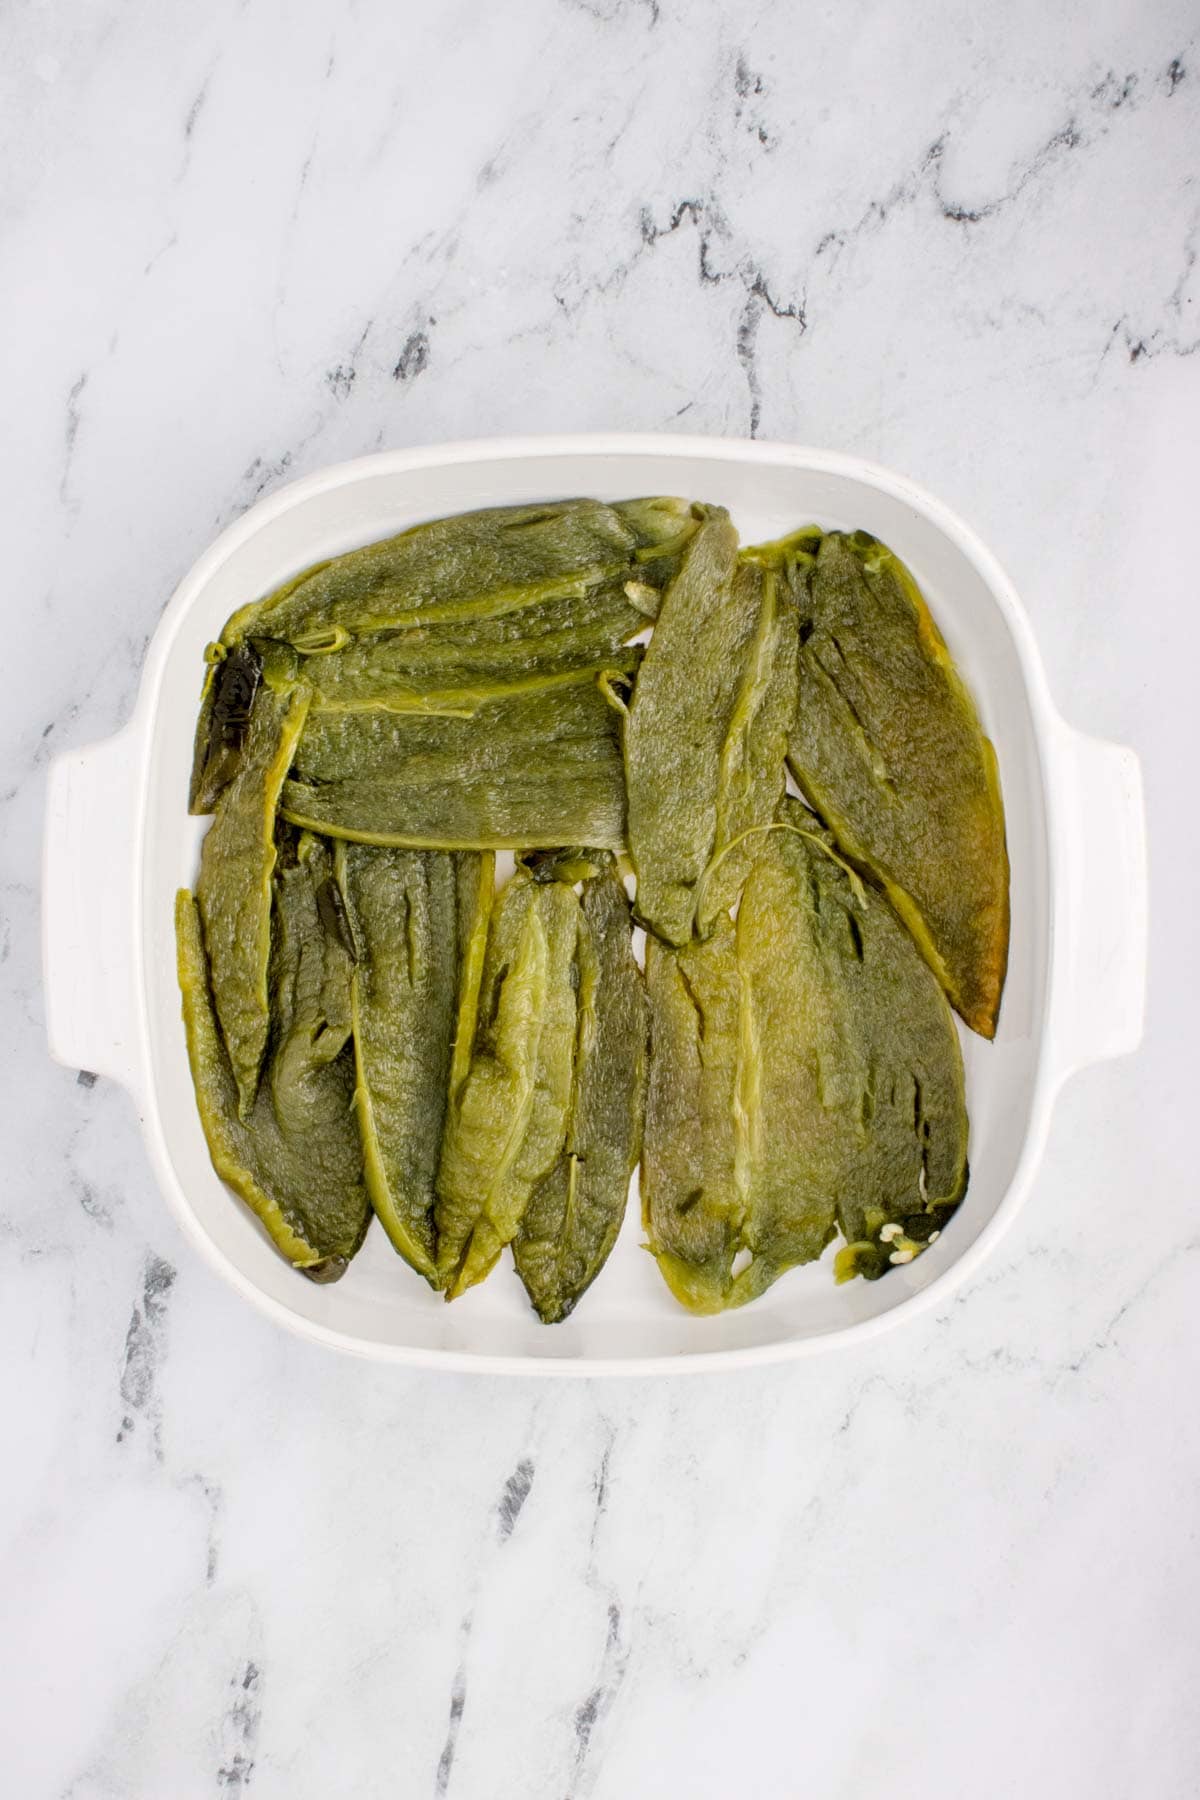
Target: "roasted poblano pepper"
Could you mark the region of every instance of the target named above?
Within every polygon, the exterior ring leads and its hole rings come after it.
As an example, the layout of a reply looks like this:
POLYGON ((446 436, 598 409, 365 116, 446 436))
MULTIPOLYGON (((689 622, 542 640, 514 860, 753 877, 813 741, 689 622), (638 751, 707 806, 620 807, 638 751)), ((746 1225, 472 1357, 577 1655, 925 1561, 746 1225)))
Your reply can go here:
MULTIPOLYGON (((761 642, 766 586, 757 565, 737 565, 737 535, 724 509, 704 508, 701 526, 684 550, 680 569, 665 591, 658 621, 638 674, 623 733, 630 851, 637 874, 637 913, 644 922, 669 943, 683 944, 693 935, 699 887, 714 857, 723 792, 729 794, 728 822, 754 804, 742 779, 742 769, 757 762, 757 749, 747 756, 747 723, 756 716, 770 688, 777 634, 769 621, 761 642)), ((718 896, 727 883, 720 877, 714 886, 718 896)))
POLYGON ((816 1258, 839 1228, 848 1240, 836 1263, 839 1279, 858 1272, 872 1278, 917 1253, 951 1215, 965 1189, 967 1125, 958 1039, 943 994, 890 907, 839 859, 815 818, 788 802, 777 828, 756 832, 757 852, 745 883, 735 924, 722 914, 710 940, 675 951, 650 942, 647 959, 652 1051, 642 1186, 646 1231, 666 1281, 685 1305, 703 1313, 745 1303, 787 1269, 816 1258))
POLYGON ((264 682, 256 692, 236 773, 217 799, 215 818, 203 842, 196 893, 211 973, 213 998, 237 1086, 242 1117, 247 1118, 253 1104, 268 1033, 268 980, 277 804, 307 712, 308 696, 302 689, 274 688, 264 682))
MULTIPOLYGON (((622 648, 648 626, 645 605, 635 606, 625 594, 630 582, 616 581, 588 591, 585 595, 538 605, 493 620, 424 624, 357 637, 333 653, 300 657, 304 679, 313 689, 316 706, 387 705, 397 709, 438 710, 444 695, 464 694, 467 704, 495 688, 522 681, 565 675, 576 669, 622 666, 622 648)), ((657 589, 645 589, 657 605, 657 589)))
MULTIPOLYGON (((645 1097, 647 1018, 643 979, 632 952, 630 907, 619 874, 611 867, 584 877, 577 949, 577 1019, 574 1067, 565 1143, 556 1164, 534 1190, 513 1243, 515 1264, 535 1310, 547 1324, 565 1319, 601 1269, 615 1242, 624 1214, 631 1177, 640 1155, 645 1097)), ((577 856, 565 856, 558 866, 561 879, 571 880, 588 865, 577 856)))
POLYGON ((213 811, 217 798, 235 776, 248 735, 252 711, 262 674, 262 657, 251 645, 241 645, 228 654, 222 644, 211 646, 195 740, 188 810, 196 815, 213 811))
POLYGON ((277 697, 297 688, 301 659, 289 646, 268 640, 260 642, 238 641, 228 645, 223 639, 206 647, 206 671, 196 731, 189 791, 189 811, 194 814, 212 813, 219 797, 238 773, 251 737, 252 716, 260 693, 266 692, 277 697))
POLYGON ((485 963, 495 900, 495 854, 489 853, 456 856, 457 882, 458 958, 458 984, 451 1049, 447 1103, 450 1108, 456 1106, 471 1063, 477 1033, 485 963))
POLYGON ((697 523, 687 502, 660 497, 607 504, 587 500, 504 508, 429 522, 399 536, 303 570, 265 598, 242 607, 228 619, 219 641, 209 646, 189 797, 191 811, 208 812, 237 768, 262 662, 291 652, 318 702, 387 704, 434 711, 446 710, 446 693, 475 694, 493 684, 607 663, 657 612, 661 592, 697 523))
POLYGON ((274 875, 275 925, 271 954, 271 1049, 249 1116, 241 1117, 237 1087, 215 1015, 198 906, 190 894, 181 890, 176 907, 178 962, 189 1056, 201 1120, 216 1171, 258 1217, 282 1255, 314 1280, 338 1278, 361 1244, 371 1213, 362 1173, 362 1151, 351 1108, 355 1072, 350 1051, 352 961, 338 934, 331 932, 320 896, 332 876, 328 852, 312 838, 301 840, 297 861, 274 875))
POLYGON ((554 847, 568 842, 588 842, 617 851, 624 842, 625 813, 618 712, 594 671, 584 671, 569 679, 496 694, 467 716, 429 716, 380 708, 312 711, 281 801, 285 817, 331 836, 413 847, 482 848, 554 847))
POLYGON ((232 642, 251 635, 283 639, 303 651, 335 650, 356 636, 415 625, 488 620, 561 599, 582 598, 593 588, 618 578, 652 588, 694 527, 686 502, 658 499, 609 504, 581 499, 526 506, 503 507, 426 522, 388 540, 345 554, 288 583, 284 589, 236 615, 227 628, 232 642))
POLYGON ((306 682, 312 691, 313 745, 317 737, 316 720, 348 715, 392 714, 432 718, 471 719, 484 708, 494 708, 485 721, 502 730, 519 728, 523 718, 531 729, 552 729, 565 701, 570 718, 584 705, 598 718, 602 718, 592 696, 570 696, 565 690, 598 687, 608 696, 609 705, 620 711, 642 658, 640 645, 621 646, 597 660, 555 670, 499 675, 492 671, 440 671, 438 684, 384 681, 359 697, 346 690, 330 691, 319 682, 306 682), (519 709, 510 718, 507 708, 519 709))
POLYGON ((738 1107, 738 1087, 752 1082, 751 1045, 740 1042, 740 995, 733 922, 721 914, 709 939, 672 950, 650 935, 646 947, 646 976, 650 1017, 650 1064, 641 1178, 643 1221, 650 1247, 669 1286, 682 1303, 698 1312, 712 1312, 747 1301, 762 1289, 734 1262, 743 1248, 750 1203, 747 1139, 754 1115, 738 1107))
POLYGON ((861 533, 825 535, 813 558, 794 559, 801 639, 799 704, 790 742, 789 763, 805 796, 829 826, 847 857, 882 886, 965 1022, 988 1038, 994 1035, 1007 958, 1009 921, 1008 874, 1003 809, 995 754, 923 598, 908 569, 876 539, 861 533))
POLYGON ((339 843, 335 855, 337 882, 345 904, 356 957, 352 988, 356 1082, 354 1102, 363 1144, 366 1182, 375 1211, 395 1248, 425 1278, 437 1286, 433 1216, 436 1174, 447 1098, 459 979, 460 927, 458 912, 460 890, 479 881, 479 857, 339 843))
POLYGON ((747 559, 740 562, 734 583, 734 609, 740 616, 753 619, 753 629, 741 659, 737 686, 720 749, 713 844, 708 863, 696 887, 695 928, 701 938, 710 934, 718 915, 737 900, 752 858, 751 834, 772 820, 785 791, 788 736, 794 723, 797 697, 797 634, 795 610, 790 591, 773 567, 747 559))
POLYGON ((437 1183, 437 1267, 450 1299, 485 1277, 516 1233, 533 1191, 556 1163, 564 1144, 571 1091, 576 1029, 575 956, 581 906, 572 888, 561 882, 538 883, 519 869, 500 896, 488 940, 470 1062, 450 1098, 437 1183))

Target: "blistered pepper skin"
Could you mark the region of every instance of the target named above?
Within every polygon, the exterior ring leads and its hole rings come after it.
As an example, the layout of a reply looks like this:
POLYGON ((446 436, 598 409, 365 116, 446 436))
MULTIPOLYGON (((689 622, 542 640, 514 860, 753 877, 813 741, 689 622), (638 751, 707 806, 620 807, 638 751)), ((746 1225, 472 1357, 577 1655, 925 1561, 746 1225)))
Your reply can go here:
POLYGON ((822 539, 797 596, 801 635, 799 703, 788 756, 799 787, 834 833, 844 854, 884 889, 966 1024, 988 1038, 995 1033, 1008 955, 1009 874, 997 757, 916 583, 899 559, 869 535, 830 533, 822 539))
POLYGON ((625 839, 625 796, 619 735, 619 716, 595 671, 531 691, 501 692, 465 716, 430 717, 385 709, 311 711, 282 800, 283 815, 293 823, 336 837, 416 848, 523 849, 583 842, 618 851, 625 839))
POLYGON ((237 1086, 242 1117, 247 1118, 253 1105, 269 1029, 268 973, 271 943, 272 879, 276 861, 276 809, 307 712, 307 695, 289 688, 277 693, 265 684, 256 695, 237 772, 217 801, 214 820, 203 842, 196 893, 202 920, 215 1006, 237 1086))
POLYGON ((283 640, 310 654, 339 648, 353 638, 425 624, 458 623, 468 625, 584 594, 608 581, 637 579, 647 586, 659 578, 692 524, 685 502, 666 499, 609 504, 587 499, 489 509, 425 522, 395 537, 363 547, 300 574, 275 593, 235 614, 228 628, 231 642, 254 635, 283 640))
POLYGON ((692 936, 698 886, 712 856, 716 833, 722 749, 737 696, 743 660, 753 633, 756 615, 749 589, 735 590, 737 535, 725 509, 709 508, 683 553, 680 569, 666 588, 655 629, 638 673, 623 732, 630 854, 637 874, 637 914, 664 941, 682 945, 692 936))
POLYGON ((576 996, 573 978, 580 904, 571 887, 555 882, 540 885, 520 869, 504 890, 493 917, 482 978, 475 1039, 468 1067, 448 1109, 437 1183, 437 1257, 439 1278, 451 1300, 486 1276, 517 1231, 535 1188, 554 1166, 564 1145, 571 1092, 576 1028, 576 996))
POLYGON ((271 952, 271 1049, 249 1114, 243 1118, 236 1083, 214 1011, 199 909, 186 889, 177 898, 176 919, 179 972, 189 1057, 202 1125, 216 1172, 258 1217, 283 1256, 312 1279, 326 1281, 340 1276, 360 1246, 370 1218, 370 1205, 363 1179, 362 1149, 351 1109, 355 1073, 349 1048, 351 959, 323 924, 317 893, 331 872, 327 850, 309 839, 294 866, 278 871, 273 880, 276 919, 271 952))
POLYGON ((795 721, 798 686, 798 637, 794 603, 789 588, 773 567, 743 556, 734 579, 733 608, 749 627, 719 756, 713 844, 707 865, 696 888, 695 932, 702 938, 710 935, 718 915, 736 903, 753 859, 752 836, 773 819, 785 792, 788 740, 795 721))
POLYGON ((790 801, 774 829, 760 833, 735 924, 723 914, 710 940, 675 950, 651 944, 647 960, 652 1056, 643 1171, 644 1217, 651 1248, 675 1296, 694 1311, 714 1312, 752 1300, 788 1269, 816 1259, 839 1228, 848 1241, 836 1264, 837 1275, 876 1275, 914 1255, 952 1215, 966 1188, 967 1127, 961 1057, 953 1021, 940 987, 886 901, 848 870, 814 817, 790 801))
POLYGON ((352 991, 356 1078, 354 1103, 363 1145, 366 1181, 374 1209, 395 1249, 432 1285, 437 1285, 434 1226, 435 1183, 449 1084, 452 1045, 459 981, 460 925, 458 914, 460 884, 478 878, 478 858, 339 843, 334 861, 356 951, 352 991))
POLYGON ((514 1261, 532 1304, 544 1323, 567 1319, 602 1268, 615 1243, 624 1216, 631 1178, 640 1156, 644 1118, 648 1024, 643 979, 633 954, 629 902, 615 868, 596 869, 575 855, 561 865, 566 880, 585 868, 577 948, 577 1024, 572 1088, 564 1146, 556 1164, 534 1191, 514 1241, 514 1261))

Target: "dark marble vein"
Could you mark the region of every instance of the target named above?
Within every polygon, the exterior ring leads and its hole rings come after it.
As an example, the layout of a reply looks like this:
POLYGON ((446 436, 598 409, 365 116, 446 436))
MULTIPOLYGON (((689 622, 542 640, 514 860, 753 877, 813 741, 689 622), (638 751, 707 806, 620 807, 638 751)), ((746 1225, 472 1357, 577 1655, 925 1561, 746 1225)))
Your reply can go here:
POLYGON ((610 1464, 616 1437, 615 1427, 609 1425, 597 1472, 593 1480, 594 1506, 589 1539, 589 1572, 594 1571, 599 1530, 606 1515, 609 1496, 610 1464))
POLYGON ((205 106, 209 95, 211 80, 211 71, 205 77, 189 108, 185 119, 184 130, 185 141, 190 141, 194 133, 199 117, 205 106))
POLYGON ((528 1458, 522 1458, 506 1482, 496 1506, 498 1539, 502 1542, 510 1537, 531 1491, 536 1471, 534 1462, 528 1458))
POLYGON ((149 277, 161 262, 178 244, 178 236, 177 232, 172 232, 168 237, 143 266, 143 278, 149 277))
MULTIPOLYGON (((402 383, 414 382, 430 364, 430 338, 427 330, 417 330, 408 335, 392 372, 393 379, 402 383)), ((427 322, 432 326, 436 321, 431 319, 427 322)))
POLYGON ((125 1408, 116 1437, 117 1443, 122 1443, 133 1434, 139 1421, 148 1425, 156 1461, 162 1461, 160 1409, 156 1389, 157 1378, 165 1352, 165 1332, 169 1298, 177 1276, 175 1268, 157 1254, 149 1253, 144 1264, 141 1297, 132 1307, 118 1389, 125 1408))
POLYGON ((206 1527, 205 1586, 211 1586, 215 1581, 219 1564, 221 1524, 224 1506, 224 1491, 220 1483, 210 1480, 199 1472, 185 1477, 177 1485, 182 1489, 198 1494, 205 1509, 206 1527))
POLYGON ((653 251, 661 241, 674 235, 687 221, 697 232, 697 274, 702 286, 719 287, 730 281, 740 285, 745 293, 735 330, 735 352, 749 389, 749 435, 757 436, 762 411, 762 389, 758 366, 759 327, 764 316, 790 323, 801 336, 808 329, 805 297, 783 300, 775 296, 762 265, 748 253, 737 258, 729 268, 719 267, 715 246, 730 239, 731 231, 722 211, 713 199, 686 198, 675 204, 665 225, 658 225, 650 208, 643 206, 638 220, 642 250, 653 251))
POLYGON ((635 8, 648 14, 648 29, 653 30, 660 20, 660 0, 634 0, 628 5, 625 0, 612 0, 606 5, 599 0, 566 0, 566 4, 573 10, 583 13, 597 22, 607 25, 622 22, 635 8))
POLYGON ((617 1437, 617 1427, 606 1421, 605 1438, 592 1483, 594 1501, 584 1577, 585 1586, 604 1600, 606 1626, 605 1639, 594 1680, 572 1714, 571 1776, 565 1800, 578 1800, 590 1789, 595 1771, 593 1754, 596 1731, 610 1712, 628 1672, 631 1644, 624 1628, 624 1607, 617 1589, 601 1575, 598 1559, 599 1535, 609 1507, 612 1459, 617 1437))
POLYGON ((576 1709, 573 1720, 574 1746, 571 1784, 568 1793, 568 1800, 574 1800, 581 1790, 581 1784, 592 1748, 596 1729, 610 1713, 628 1673, 631 1646, 623 1632, 623 1617, 620 1605, 615 1599, 608 1604, 606 1636, 595 1683, 576 1709))
POLYGON ((1075 120, 1070 119, 1047 138, 1021 167, 1008 187, 999 195, 972 208, 949 200, 943 194, 941 164, 948 137, 939 138, 927 154, 925 166, 932 171, 932 190, 942 218, 956 225, 973 226, 993 217, 1014 202, 1030 184, 1039 178, 1049 165, 1063 155, 1078 149, 1085 140, 1075 120))
POLYGON ((255 457, 244 473, 242 481, 250 485, 249 503, 256 501, 272 483, 287 474, 293 462, 293 451, 287 450, 275 461, 268 461, 261 457, 255 457))
POLYGON ((448 1792, 456 1751, 458 1738, 465 1709, 467 1686, 466 1661, 473 1625, 473 1611, 464 1615, 459 1628, 459 1656, 450 1688, 447 1734, 437 1767, 435 1781, 435 1795, 442 1796, 448 1792))
MULTIPOLYGON (((473 1600, 461 1620, 458 1635, 458 1653, 449 1693, 447 1732, 435 1773, 435 1795, 444 1796, 449 1788, 466 1703, 468 1675, 467 1670, 469 1649, 474 1624, 475 1604, 473 1600)), ((521 1458, 506 1480, 495 1505, 496 1544, 501 1547, 510 1539, 531 1492, 536 1472, 535 1460, 527 1456, 521 1458)), ((477 1594, 479 1583, 478 1577, 474 1586, 477 1594)))
POLYGON ((750 396, 749 436, 757 437, 761 414, 762 387, 757 363, 759 324, 765 312, 775 319, 793 321, 801 335, 808 328, 804 302, 780 303, 773 298, 760 271, 755 270, 738 323, 736 341, 737 356, 745 377, 750 396))
POLYGON ((1200 352, 1200 331, 1190 336, 1184 329, 1184 309, 1190 302, 1187 291, 1195 270, 1200 234, 1200 212, 1194 218, 1182 250, 1180 272, 1164 305, 1166 322, 1149 328, 1134 326, 1126 314, 1118 319, 1111 328, 1100 358, 1101 366, 1118 343, 1123 348, 1130 365, 1162 357, 1187 358, 1200 352))
POLYGON ((773 150, 776 145, 776 141, 751 103, 765 94, 764 76, 750 68, 743 55, 739 54, 736 62, 734 76, 734 88, 737 102, 736 119, 764 150, 773 150))
POLYGON ((1132 71, 1118 77, 1114 71, 1081 92, 1066 116, 1014 170, 1003 190, 973 203, 952 194, 945 164, 955 136, 949 129, 939 133, 913 168, 896 181, 881 198, 871 201, 854 222, 827 230, 816 243, 813 262, 837 258, 842 250, 884 225, 895 212, 930 197, 944 223, 968 231, 995 219, 1082 148, 1114 126, 1115 116, 1138 112, 1158 92, 1170 97, 1187 74, 1181 57, 1175 57, 1160 77, 1132 71), (1083 115, 1089 112, 1094 116, 1090 133, 1083 115))
POLYGON ((216 1773, 217 1790, 223 1794, 241 1795, 249 1786, 255 1770, 262 1715, 261 1694, 262 1676, 259 1664, 248 1659, 229 1681, 232 1697, 221 1720, 220 1731, 222 1746, 221 1760, 216 1773))
POLYGON ((357 379, 359 362, 374 320, 369 318, 345 361, 326 371, 325 380, 336 400, 345 400, 349 398, 357 379))
POLYGON ((1118 1329, 1127 1317, 1166 1274, 1173 1272, 1182 1259, 1200 1250, 1200 1235, 1174 1247, 1158 1261, 1136 1288, 1117 1308, 1104 1326, 1074 1359, 1066 1364, 1066 1371, 1073 1375, 1078 1374, 1093 1360, 1116 1346, 1118 1329))
POLYGON ((84 1213, 96 1223, 106 1229, 111 1230, 113 1221, 112 1209, 89 1181, 81 1180, 77 1186, 77 1194, 80 1206, 84 1213))
POLYGON ((71 500, 69 488, 73 460, 82 417, 80 403, 81 398, 88 381, 88 374, 85 370, 77 378, 68 391, 64 440, 64 463, 59 489, 60 498, 65 504, 71 500))

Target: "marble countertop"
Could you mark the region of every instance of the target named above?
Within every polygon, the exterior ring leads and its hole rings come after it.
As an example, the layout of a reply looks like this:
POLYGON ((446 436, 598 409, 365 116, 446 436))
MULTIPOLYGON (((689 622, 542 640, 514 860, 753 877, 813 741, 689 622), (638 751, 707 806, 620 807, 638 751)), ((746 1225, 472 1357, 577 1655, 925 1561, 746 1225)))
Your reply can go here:
POLYGON ((0 718, 0 966, 6 1178, 0 1202, 0 1362, 6 1371, 0 1666, 6 1791, 25 1800, 451 1796, 451 1800, 960 1800, 1173 1800, 1200 1791, 1197 1483, 1200 1476, 1200 1211, 1194 1146, 1200 844, 1193 777, 1200 643, 1191 534, 1200 474, 1200 32, 1184 0, 827 7, 684 0, 523 0, 405 9, 370 0, 286 9, 256 0, 132 7, 29 0, 0 21, 7 146, 2 172, 6 699, 0 718), (318 466, 376 448, 495 433, 604 427, 764 435, 864 453, 926 482, 976 525, 1018 583, 1066 717, 1138 748, 1146 772, 1154 904, 1148 1037, 1138 1056, 1079 1076, 1062 1096, 1034 1195, 998 1254, 955 1300, 879 1342, 792 1366, 681 1381, 555 1384, 410 1374, 341 1359, 282 1334, 229 1292, 183 1242, 156 1190, 127 1098, 47 1061, 40 1013, 38 862, 46 762, 56 750, 108 734, 130 711, 146 641, 173 586, 211 537, 258 495, 318 466))

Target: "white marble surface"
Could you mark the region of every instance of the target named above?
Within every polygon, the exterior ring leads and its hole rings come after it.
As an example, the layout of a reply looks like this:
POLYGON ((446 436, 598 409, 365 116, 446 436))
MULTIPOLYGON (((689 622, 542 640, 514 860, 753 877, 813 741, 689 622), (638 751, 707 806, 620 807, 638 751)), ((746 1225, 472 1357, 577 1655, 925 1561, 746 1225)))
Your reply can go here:
POLYGON ((1200 649, 1193 542, 1200 463, 1200 31, 1185 0, 735 6, 708 0, 466 0, 440 6, 16 2, 1 18, 5 562, 0 777, 3 1189, 0 1199, 0 1362, 7 1373, 0 1513, 0 1785, 17 1800, 379 1797, 815 1800, 1172 1800, 1200 1792, 1197 1480, 1200 1475, 1200 1199, 1194 1150, 1200 862, 1193 776, 1200 649), (338 1359, 280 1334, 229 1293, 184 1245, 154 1187, 128 1101, 46 1061, 38 973, 38 856, 45 762, 56 748, 107 734, 130 709, 143 648, 169 590, 220 525, 289 476, 374 447, 501 432, 609 427, 757 433, 863 452, 923 479, 974 522, 1018 580, 1066 716, 1140 748, 1147 774, 1154 897, 1150 1024, 1142 1054, 1079 1077, 1063 1096, 1034 1198, 993 1263, 955 1302, 873 1346, 770 1371, 661 1383, 542 1385, 406 1374, 338 1359))

